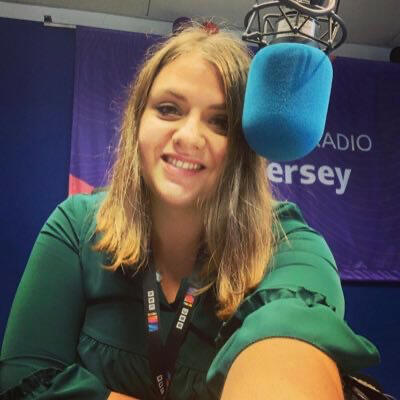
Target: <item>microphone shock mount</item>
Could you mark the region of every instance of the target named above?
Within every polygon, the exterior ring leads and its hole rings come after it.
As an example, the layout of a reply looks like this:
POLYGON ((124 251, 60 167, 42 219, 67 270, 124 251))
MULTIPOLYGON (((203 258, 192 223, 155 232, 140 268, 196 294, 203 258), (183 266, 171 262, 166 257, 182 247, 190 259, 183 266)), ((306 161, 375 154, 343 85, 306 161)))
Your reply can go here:
POLYGON ((245 31, 241 38, 245 41, 257 44, 262 47, 277 43, 286 42, 294 42, 307 44, 319 48, 327 54, 337 49, 345 40, 347 36, 347 31, 344 22, 337 14, 339 6, 340 0, 273 0, 254 5, 250 11, 246 14, 244 22, 245 27, 245 31))

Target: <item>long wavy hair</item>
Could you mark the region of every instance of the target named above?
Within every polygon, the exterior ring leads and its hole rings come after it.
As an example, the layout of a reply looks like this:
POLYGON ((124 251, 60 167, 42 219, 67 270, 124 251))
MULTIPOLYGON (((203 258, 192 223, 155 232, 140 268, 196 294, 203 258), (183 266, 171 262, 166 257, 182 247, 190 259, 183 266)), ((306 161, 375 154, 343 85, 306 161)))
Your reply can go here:
POLYGON ((116 159, 110 174, 109 188, 97 214, 96 231, 101 234, 93 249, 107 253, 112 256, 108 268, 115 270, 121 267, 132 268, 135 272, 148 265, 152 229, 149 192, 142 177, 138 140, 139 125, 154 79, 163 67, 177 58, 196 51, 217 68, 223 83, 228 121, 228 147, 225 166, 214 194, 201 205, 204 224, 201 265, 202 291, 214 288, 218 303, 217 316, 224 320, 232 315, 247 293, 257 285, 266 273, 266 267, 272 256, 275 244, 272 229, 275 219, 273 211, 273 199, 266 176, 266 160, 257 155, 248 145, 242 132, 241 119, 246 81, 251 58, 248 49, 239 39, 225 32, 211 33, 200 27, 191 27, 151 48, 139 73, 129 89, 121 126, 116 159))

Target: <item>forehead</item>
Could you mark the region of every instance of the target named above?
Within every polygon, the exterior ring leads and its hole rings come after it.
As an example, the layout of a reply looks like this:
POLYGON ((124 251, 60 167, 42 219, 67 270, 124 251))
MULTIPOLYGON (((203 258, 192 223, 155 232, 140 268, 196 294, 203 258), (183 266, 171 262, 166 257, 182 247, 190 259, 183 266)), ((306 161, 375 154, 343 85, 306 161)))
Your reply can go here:
POLYGON ((178 57, 164 66, 155 78, 152 87, 152 92, 176 86, 183 89, 192 87, 194 89, 203 91, 213 91, 215 96, 224 98, 224 92, 223 81, 220 73, 216 66, 197 52, 193 52, 178 56, 178 57))

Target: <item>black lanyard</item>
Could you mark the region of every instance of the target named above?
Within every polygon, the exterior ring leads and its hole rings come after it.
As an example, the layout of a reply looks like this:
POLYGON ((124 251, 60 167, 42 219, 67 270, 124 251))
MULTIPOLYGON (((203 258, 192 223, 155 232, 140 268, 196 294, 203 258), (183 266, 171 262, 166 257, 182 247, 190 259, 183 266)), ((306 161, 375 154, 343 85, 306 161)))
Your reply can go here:
POLYGON ((160 333, 160 309, 157 286, 156 274, 152 266, 148 266, 143 282, 143 288, 144 306, 147 329, 149 362, 153 380, 157 388, 160 399, 165 399, 174 369, 179 350, 184 339, 189 325, 196 299, 195 293, 196 288, 189 285, 166 341, 166 345, 163 346, 160 333))

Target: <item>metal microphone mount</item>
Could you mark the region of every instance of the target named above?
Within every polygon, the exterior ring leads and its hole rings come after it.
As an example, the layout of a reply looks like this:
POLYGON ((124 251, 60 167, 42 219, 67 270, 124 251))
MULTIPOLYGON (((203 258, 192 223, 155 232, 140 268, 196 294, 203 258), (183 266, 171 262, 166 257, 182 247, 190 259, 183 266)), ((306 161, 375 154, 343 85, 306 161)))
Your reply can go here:
POLYGON ((294 42, 308 44, 319 48, 327 54, 337 49, 345 40, 347 36, 347 31, 343 20, 336 14, 339 6, 340 0, 275 0, 256 4, 252 8, 246 15, 244 21, 245 31, 241 38, 245 41, 257 44, 261 47, 276 43, 285 42, 294 42))

